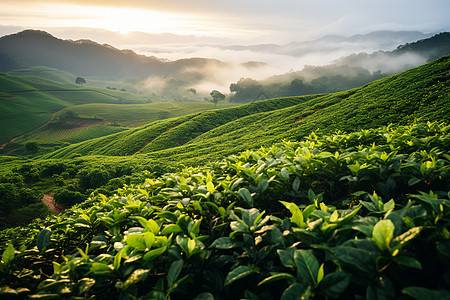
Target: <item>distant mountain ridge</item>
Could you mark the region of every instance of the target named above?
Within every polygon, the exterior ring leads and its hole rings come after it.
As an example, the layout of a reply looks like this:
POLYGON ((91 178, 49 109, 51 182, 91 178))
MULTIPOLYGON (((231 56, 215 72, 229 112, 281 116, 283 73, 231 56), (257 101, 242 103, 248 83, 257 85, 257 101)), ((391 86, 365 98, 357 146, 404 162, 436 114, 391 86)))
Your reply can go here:
POLYGON ((79 75, 111 79, 144 77, 156 75, 165 76, 182 73, 186 68, 193 67, 200 69, 208 67, 225 67, 225 63, 214 59, 195 58, 170 61, 150 56, 139 55, 130 50, 120 50, 105 44, 101 45, 89 40, 80 40, 76 41, 59 39, 44 31, 32 30, 27 30, 14 34, 0 37, 0 54, 5 60, 9 60, 8 64, 1 63, 0 71, 7 71, 12 70, 9 65, 24 67, 37 66, 45 66, 55 68, 79 75))

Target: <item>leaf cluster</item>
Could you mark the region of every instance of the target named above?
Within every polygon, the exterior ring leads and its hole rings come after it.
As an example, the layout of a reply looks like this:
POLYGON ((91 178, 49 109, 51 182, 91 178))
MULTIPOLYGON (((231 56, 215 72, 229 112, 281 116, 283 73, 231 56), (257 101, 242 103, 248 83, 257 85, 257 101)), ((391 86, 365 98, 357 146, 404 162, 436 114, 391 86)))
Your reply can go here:
POLYGON ((124 185, 111 197, 99 194, 57 216, 33 223, 26 227, 8 229, 0 233, 2 260, 0 265, 2 294, 9 297, 58 298, 182 299, 301 299, 396 298, 445 297, 450 289, 450 237, 449 160, 448 151, 450 127, 444 124, 429 123, 365 130, 349 134, 341 133, 320 136, 314 133, 301 142, 285 142, 255 151, 246 151, 204 168, 189 168, 155 178, 148 178, 141 184, 124 185))

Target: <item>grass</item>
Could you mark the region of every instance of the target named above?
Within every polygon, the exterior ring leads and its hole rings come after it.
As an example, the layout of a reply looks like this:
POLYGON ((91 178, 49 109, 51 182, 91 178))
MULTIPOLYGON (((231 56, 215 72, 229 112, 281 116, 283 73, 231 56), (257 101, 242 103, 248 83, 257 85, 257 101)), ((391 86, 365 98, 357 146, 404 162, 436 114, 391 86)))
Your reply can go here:
MULTIPOLYGON (((95 103, 72 106, 61 111, 61 113, 69 109, 77 114, 80 118, 87 118, 100 119, 126 127, 131 127, 145 124, 162 119, 177 117, 202 111, 216 109, 216 108, 212 103, 200 102, 158 102, 154 103, 126 105, 95 103)), ((217 109, 235 106, 238 104, 226 103, 219 103, 217 109)))
POLYGON ((55 81, 50 79, 55 79, 69 81, 67 73, 61 71, 47 68, 36 68, 32 70, 19 70, 12 73, 21 76, 16 76, 4 73, 0 73, 0 126, 3 130, 0 134, 0 144, 8 142, 13 138, 32 131, 42 126, 49 121, 54 113, 66 107, 96 102, 103 103, 120 104, 128 104, 145 103, 149 101, 148 97, 129 93, 92 87, 81 87, 71 83, 64 83, 55 81), (43 77, 35 76, 41 73, 47 74, 43 77))

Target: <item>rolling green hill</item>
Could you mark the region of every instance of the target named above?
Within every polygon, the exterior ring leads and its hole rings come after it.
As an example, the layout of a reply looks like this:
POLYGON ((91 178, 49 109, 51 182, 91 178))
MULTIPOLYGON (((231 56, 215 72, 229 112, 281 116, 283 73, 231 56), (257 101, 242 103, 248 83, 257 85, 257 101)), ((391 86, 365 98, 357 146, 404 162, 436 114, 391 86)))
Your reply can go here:
POLYGON ((450 56, 446 56, 438 60, 393 76, 388 77, 346 92, 323 95, 274 99, 256 102, 238 107, 200 113, 188 116, 155 122, 145 126, 106 137, 88 141, 61 149, 45 156, 47 158, 62 158, 76 155, 127 155, 136 154, 140 157, 170 162, 181 162, 185 164, 204 162, 248 149, 253 149, 286 139, 298 139, 316 130, 327 133, 337 130, 353 131, 358 129, 371 128, 392 123, 406 124, 415 120, 433 120, 446 121, 450 120, 450 56))
MULTIPOLYGON (((60 113, 64 114, 65 111, 69 110, 75 113, 81 118, 96 119, 100 119, 117 124, 117 125, 127 127, 133 127, 146 124, 158 120, 182 116, 203 111, 216 109, 213 103, 205 102, 156 102, 154 103, 127 105, 106 104, 96 103, 79 105, 64 109, 60 113)), ((217 106, 218 109, 223 108, 237 106, 237 104, 227 103, 219 103, 217 106)))
POLYGON ((3 130, 0 134, 0 144, 8 142, 13 138, 32 131, 42 126, 51 119, 54 113, 66 107, 83 104, 92 103, 128 104, 145 103, 149 101, 148 97, 117 91, 91 87, 84 87, 69 83, 70 76, 66 73, 55 69, 41 68, 34 68, 32 69, 18 70, 14 72, 17 76, 4 73, 0 73, 0 126, 3 130))
POLYGON ((76 76, 64 71, 52 68, 41 66, 35 66, 37 67, 32 67, 24 69, 17 69, 7 72, 9 74, 15 76, 26 77, 30 77, 30 76, 43 78, 57 82, 71 84, 75 83, 76 76))

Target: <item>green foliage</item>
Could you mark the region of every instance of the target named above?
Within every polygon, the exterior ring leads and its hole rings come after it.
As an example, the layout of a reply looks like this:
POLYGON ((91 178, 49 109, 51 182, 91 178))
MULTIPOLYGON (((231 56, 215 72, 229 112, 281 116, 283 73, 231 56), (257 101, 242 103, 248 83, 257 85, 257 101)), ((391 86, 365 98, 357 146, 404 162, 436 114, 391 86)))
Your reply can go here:
POLYGON ((26 151, 30 154, 36 154, 38 153, 40 148, 38 143, 34 141, 30 141, 30 142, 25 143, 25 146, 24 144, 26 151))
POLYGON ((248 149, 256 149, 262 146, 266 147, 283 139, 298 140, 315 131, 330 134, 337 130, 350 132, 360 129, 369 129, 393 123, 408 124, 416 120, 427 121, 440 121, 449 119, 450 95, 448 71, 450 63, 450 57, 446 56, 436 61, 400 74, 379 80, 360 88, 334 94, 272 99, 231 108, 205 112, 174 119, 158 121, 132 130, 66 147, 45 156, 47 158, 67 158, 76 153, 84 155, 100 155, 115 156, 136 154, 143 159, 147 159, 167 165, 173 165, 179 162, 185 165, 196 165, 209 162, 248 149))
POLYGON ((226 96, 220 92, 216 90, 212 90, 210 94, 211 98, 211 102, 215 104, 216 107, 218 105, 216 104, 220 101, 224 100, 226 96))
POLYGON ((0 233, 2 260, 0 281, 4 295, 19 294, 24 297, 108 298, 211 299, 303 299, 399 298, 409 295, 418 298, 431 296, 438 299, 450 291, 448 278, 450 239, 449 157, 448 152, 450 126, 438 122, 406 126, 391 126, 345 134, 322 135, 315 133, 298 142, 286 142, 230 156, 207 167, 189 168, 177 172, 144 179, 140 184, 125 185, 110 197, 98 194, 60 215, 32 223, 27 227, 8 229, 0 233))
POLYGON ((41 127, 52 118, 53 113, 59 110, 70 106, 91 103, 111 103, 118 104, 119 102, 128 104, 147 103, 147 98, 139 95, 115 91, 92 87, 83 87, 75 84, 72 78, 69 84, 63 77, 62 82, 53 81, 61 77, 60 70, 51 69, 45 71, 46 75, 42 75, 39 71, 32 70, 31 74, 26 74, 29 72, 15 72, 16 76, 3 73, 0 73, 0 127, 3 129, 0 135, 0 143, 2 144, 9 141, 14 138, 37 129, 41 127), (54 72, 54 76, 50 74, 54 72))
POLYGON ((66 189, 68 188, 64 188, 60 190, 59 190, 54 194, 54 198, 55 202, 60 204, 64 206, 65 207, 69 207, 82 202, 84 201, 86 196, 83 194, 77 191, 73 191, 66 189))

